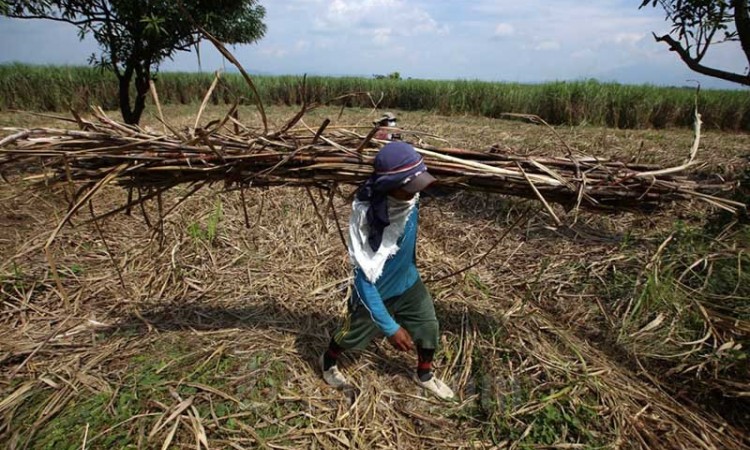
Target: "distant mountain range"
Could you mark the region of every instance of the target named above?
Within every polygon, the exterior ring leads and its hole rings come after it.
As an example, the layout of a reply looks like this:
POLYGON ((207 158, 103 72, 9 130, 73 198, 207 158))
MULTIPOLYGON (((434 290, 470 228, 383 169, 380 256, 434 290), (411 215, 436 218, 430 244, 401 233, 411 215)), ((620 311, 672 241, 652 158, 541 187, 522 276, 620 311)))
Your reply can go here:
POLYGON ((703 88, 718 89, 743 90, 748 89, 738 84, 706 76, 690 71, 686 68, 684 73, 679 74, 674 72, 673 67, 661 67, 657 65, 631 65, 612 70, 601 72, 594 75, 595 78, 603 82, 616 82, 622 84, 650 84, 661 86, 696 87, 695 79, 703 88))
MULTIPOLYGON (((609 82, 632 85, 641 85, 648 84, 668 87, 688 87, 693 88, 697 85, 691 80, 697 80, 703 88, 716 89, 743 90, 748 89, 738 84, 706 76, 687 70, 682 74, 674 73, 673 67, 666 67, 638 65, 631 65, 616 69, 595 73, 590 77, 584 77, 598 80, 602 82, 609 82)), ((340 77, 353 77, 372 78, 373 74, 344 74, 322 73, 307 73, 308 76, 340 77)), ((249 70, 250 75, 267 76, 293 75, 302 76, 305 74, 278 73, 256 70, 249 70)), ((563 81, 561 80, 540 80, 523 82, 519 84, 540 84, 552 81, 563 81)), ((235 67, 227 65, 224 70, 228 73, 240 73, 235 67)), ((498 82, 511 82, 500 80, 493 80, 498 82)), ((494 82, 492 80, 483 80, 482 81, 494 82)))

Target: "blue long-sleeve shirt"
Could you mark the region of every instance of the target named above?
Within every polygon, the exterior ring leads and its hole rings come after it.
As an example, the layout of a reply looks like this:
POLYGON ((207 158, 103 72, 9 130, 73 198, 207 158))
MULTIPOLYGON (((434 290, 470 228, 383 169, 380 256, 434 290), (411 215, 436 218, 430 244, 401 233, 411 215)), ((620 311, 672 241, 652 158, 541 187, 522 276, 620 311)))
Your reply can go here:
POLYGON ((415 261, 416 242, 418 221, 418 207, 415 207, 408 217, 403 233, 398 242, 399 250, 386 261, 381 275, 375 283, 371 283, 360 269, 355 268, 354 275, 354 301, 359 301, 367 308, 373 320, 386 336, 392 336, 400 327, 389 313, 386 307, 387 301, 402 294, 416 283, 419 277, 415 261))

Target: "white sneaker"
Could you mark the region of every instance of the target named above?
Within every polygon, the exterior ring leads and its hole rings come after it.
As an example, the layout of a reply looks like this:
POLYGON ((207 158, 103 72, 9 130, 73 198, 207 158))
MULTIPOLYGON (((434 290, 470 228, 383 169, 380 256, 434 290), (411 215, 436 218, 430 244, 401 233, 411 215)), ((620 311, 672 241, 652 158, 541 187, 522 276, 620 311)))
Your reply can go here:
POLYGON ((324 355, 321 355, 319 361, 324 381, 329 385, 337 389, 342 388, 350 384, 349 383, 345 376, 341 373, 336 365, 331 366, 328 370, 324 370, 324 355))
POLYGON ((449 400, 453 399, 455 395, 451 388, 447 386, 444 382, 433 375, 428 381, 421 381, 417 376, 416 380, 419 385, 434 395, 442 400, 449 400))

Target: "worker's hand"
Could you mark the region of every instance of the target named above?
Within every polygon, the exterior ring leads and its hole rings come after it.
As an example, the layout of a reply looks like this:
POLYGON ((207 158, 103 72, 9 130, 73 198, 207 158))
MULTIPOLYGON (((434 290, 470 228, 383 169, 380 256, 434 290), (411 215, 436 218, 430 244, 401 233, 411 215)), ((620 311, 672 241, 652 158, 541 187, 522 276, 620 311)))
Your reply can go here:
POLYGON ((395 334, 387 338, 393 347, 400 351, 409 351, 414 349, 414 344, 411 337, 407 331, 402 327, 400 327, 395 334))

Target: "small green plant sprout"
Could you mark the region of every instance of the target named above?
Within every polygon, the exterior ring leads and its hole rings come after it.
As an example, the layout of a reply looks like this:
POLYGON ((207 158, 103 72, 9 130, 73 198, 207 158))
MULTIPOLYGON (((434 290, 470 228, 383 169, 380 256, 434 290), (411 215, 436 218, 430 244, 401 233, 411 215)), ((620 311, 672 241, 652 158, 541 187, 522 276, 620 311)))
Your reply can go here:
POLYGON ((197 222, 193 222, 188 226, 187 231, 188 235, 195 241, 205 241, 206 243, 213 244, 218 236, 218 226, 223 217, 223 206, 221 200, 217 200, 213 210, 207 219, 205 228, 197 222))
POLYGON ((214 242, 217 236, 218 229, 218 225, 221 220, 223 216, 223 211, 222 204, 221 200, 218 200, 215 205, 215 207, 208 219, 207 227, 206 231, 207 239, 210 243, 214 242))

